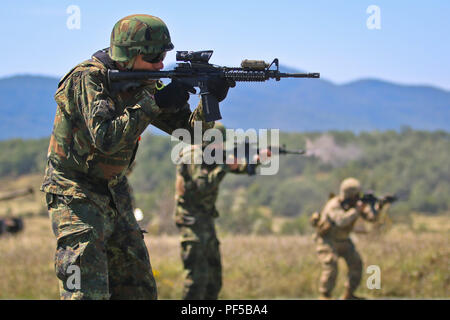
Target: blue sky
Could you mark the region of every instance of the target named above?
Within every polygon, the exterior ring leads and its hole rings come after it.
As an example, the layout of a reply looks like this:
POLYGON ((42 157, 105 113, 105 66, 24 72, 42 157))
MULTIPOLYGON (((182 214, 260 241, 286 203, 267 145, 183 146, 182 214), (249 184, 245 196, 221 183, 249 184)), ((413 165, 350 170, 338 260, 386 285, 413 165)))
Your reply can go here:
POLYGON ((322 77, 337 83, 344 83, 363 78, 377 78, 407 84, 423 84, 436 86, 450 90, 450 0, 413 1, 409 0, 366 0, 264 1, 211 1, 196 0, 190 1, 86 1, 43 1, 10 1, 2 3, 0 36, 2 41, 0 77, 26 73, 61 76, 76 64, 88 58, 96 50, 108 46, 111 29, 115 22, 122 17, 134 13, 146 13, 161 17, 168 25, 175 48, 167 57, 167 63, 174 62, 176 50, 190 50, 213 49, 212 63, 236 67, 245 58, 271 60, 277 56, 284 65, 310 71, 321 72, 322 77), (365 12, 369 5, 378 5, 381 15, 381 30, 369 30, 365 24, 370 15, 365 12), (67 29, 66 22, 70 15, 66 11, 70 5, 77 5, 81 12, 81 29, 67 29))

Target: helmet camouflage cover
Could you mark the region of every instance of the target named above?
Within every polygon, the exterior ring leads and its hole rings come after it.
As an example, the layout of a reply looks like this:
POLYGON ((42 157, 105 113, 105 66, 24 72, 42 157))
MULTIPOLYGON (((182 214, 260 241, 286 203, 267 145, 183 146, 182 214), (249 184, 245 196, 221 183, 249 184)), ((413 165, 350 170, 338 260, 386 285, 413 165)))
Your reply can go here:
POLYGON ((224 142, 226 139, 226 127, 220 122, 215 122, 214 128, 219 130, 222 133, 223 139, 224 142))
POLYGON ((169 31, 165 23, 159 18, 154 16, 142 14, 137 14, 124 17, 115 24, 111 34, 110 47, 109 53, 112 60, 119 62, 125 62, 130 60, 139 54, 156 54, 167 51, 172 50, 174 47, 171 41, 169 31))
POLYGON ((353 178, 348 178, 344 180, 343 180, 340 187, 340 197, 339 195, 340 200, 344 200, 348 199, 353 198, 359 194, 361 189, 361 187, 360 183, 357 179, 353 178))

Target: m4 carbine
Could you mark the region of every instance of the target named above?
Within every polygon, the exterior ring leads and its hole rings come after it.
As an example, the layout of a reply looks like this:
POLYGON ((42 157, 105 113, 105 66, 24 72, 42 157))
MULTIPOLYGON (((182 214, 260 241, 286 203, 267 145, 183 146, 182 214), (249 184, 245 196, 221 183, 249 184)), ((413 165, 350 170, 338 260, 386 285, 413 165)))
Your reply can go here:
POLYGON ((376 197, 373 192, 370 191, 365 193, 359 198, 362 202, 370 205, 374 205, 375 203, 379 203, 380 208, 389 203, 392 203, 398 200, 398 197, 394 195, 386 195, 382 197, 376 197))
MULTIPOLYGON (((247 164, 247 175, 256 175, 256 164, 250 162, 250 156, 256 154, 260 155, 260 149, 252 146, 252 144, 247 141, 244 144, 244 154, 247 164), (251 151, 249 150, 254 149, 251 151)), ((286 145, 284 144, 281 146, 275 146, 269 145, 267 148, 269 151, 274 152, 274 150, 278 150, 278 154, 290 154, 303 155, 307 152, 301 149, 297 150, 292 150, 286 149, 286 145)), ((234 155, 237 156, 239 147, 237 144, 234 149, 234 155)))
POLYGON ((213 50, 197 51, 198 52, 186 51, 177 51, 176 57, 177 65, 173 70, 163 71, 128 71, 108 70, 108 80, 110 88, 113 92, 124 91, 141 86, 143 80, 156 80, 164 78, 168 78, 186 83, 193 87, 199 87, 206 122, 218 120, 222 118, 220 112, 219 103, 216 97, 209 92, 208 84, 209 80, 216 78, 225 78, 232 88, 236 82, 262 82, 272 79, 278 81, 282 78, 320 78, 320 73, 284 73, 279 71, 279 60, 275 59, 269 64, 261 60, 243 60, 240 67, 228 67, 218 66, 208 63, 213 53, 213 50), (270 69, 274 64, 277 69, 270 69))

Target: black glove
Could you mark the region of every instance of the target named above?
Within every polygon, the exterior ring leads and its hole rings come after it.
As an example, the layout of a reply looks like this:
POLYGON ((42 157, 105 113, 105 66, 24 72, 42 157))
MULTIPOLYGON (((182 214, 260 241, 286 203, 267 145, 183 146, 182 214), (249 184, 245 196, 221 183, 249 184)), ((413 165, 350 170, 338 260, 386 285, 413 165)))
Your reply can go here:
POLYGON ((229 89, 231 87, 235 87, 235 84, 236 85, 234 80, 228 80, 224 78, 213 78, 209 80, 208 80, 207 84, 209 92, 215 96, 219 102, 223 101, 226 97, 229 89))
POLYGON ((195 94, 196 90, 191 86, 182 82, 176 80, 172 80, 172 82, 161 89, 156 91, 154 95, 156 104, 161 108, 173 108, 178 109, 183 107, 187 102, 189 98, 189 92, 195 94))

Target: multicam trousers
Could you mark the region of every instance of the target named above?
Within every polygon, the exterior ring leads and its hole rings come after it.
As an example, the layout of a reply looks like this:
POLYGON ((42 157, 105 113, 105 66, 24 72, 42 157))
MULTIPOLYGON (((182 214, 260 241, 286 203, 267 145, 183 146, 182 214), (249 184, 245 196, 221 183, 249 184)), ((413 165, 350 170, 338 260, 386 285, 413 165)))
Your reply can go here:
POLYGON ((46 199, 52 224, 52 228, 57 240, 57 245, 55 257, 55 271, 59 280, 61 299, 157 299, 157 290, 151 267, 147 249, 143 240, 143 235, 134 217, 132 210, 119 210, 111 203, 51 194, 47 194, 46 199), (75 272, 78 267, 80 277, 78 286, 69 280, 75 272))
POLYGON ((317 252, 322 266, 322 271, 320 279, 319 290, 321 294, 330 295, 335 286, 338 270, 338 258, 343 257, 348 267, 348 277, 345 285, 348 291, 352 293, 357 289, 361 280, 362 272, 362 260, 353 243, 351 239, 339 240, 332 240, 319 237, 318 240, 317 252))
POLYGON ((219 242, 217 238, 214 223, 214 218, 210 215, 197 217, 193 224, 188 226, 184 225, 179 227, 181 235, 181 256, 186 273, 186 277, 184 285, 183 299, 190 300, 217 300, 222 286, 222 269, 219 242))

